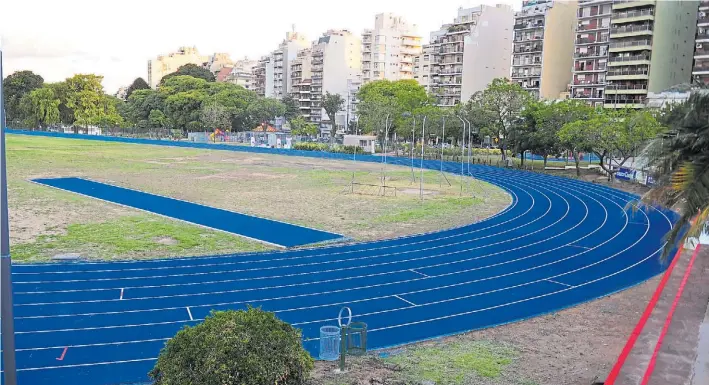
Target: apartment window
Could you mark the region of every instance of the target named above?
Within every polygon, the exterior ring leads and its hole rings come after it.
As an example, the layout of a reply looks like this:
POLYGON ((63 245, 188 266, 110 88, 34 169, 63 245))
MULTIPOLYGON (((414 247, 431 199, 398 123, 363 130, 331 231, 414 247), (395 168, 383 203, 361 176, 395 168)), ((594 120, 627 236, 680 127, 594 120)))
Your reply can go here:
POLYGON ((423 78, 424 81, 428 80, 428 75, 424 75, 423 78))
POLYGON ((429 59, 429 55, 424 55, 423 60, 428 61, 429 59))

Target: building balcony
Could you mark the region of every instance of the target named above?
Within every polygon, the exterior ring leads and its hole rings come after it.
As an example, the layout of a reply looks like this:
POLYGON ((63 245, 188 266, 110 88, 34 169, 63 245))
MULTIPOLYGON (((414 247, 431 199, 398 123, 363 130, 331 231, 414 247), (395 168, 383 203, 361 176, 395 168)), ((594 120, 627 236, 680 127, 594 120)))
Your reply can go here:
POLYGON ((654 20, 654 9, 642 9, 640 10, 631 10, 623 12, 618 12, 613 14, 611 18, 613 24, 629 23, 634 22, 646 21, 650 21, 654 20))
POLYGON ((525 53, 542 52, 542 47, 544 47, 540 44, 536 45, 530 46, 515 46, 513 50, 513 53, 525 53))
POLYGON ((408 38, 403 38, 401 44, 403 46, 420 48, 423 46, 420 39, 417 40, 408 38))
POLYGON ((696 59, 700 59, 709 58, 709 45, 707 45, 707 48, 701 47, 703 48, 695 48, 694 57, 696 59))
POLYGON ((589 66, 587 65, 574 67, 573 72, 576 73, 585 73, 598 72, 602 72, 606 71, 607 67, 606 65, 599 63, 598 62, 596 66, 593 65, 589 66))
POLYGON ((516 23, 513 27, 514 30, 527 30, 532 29, 543 28, 544 26, 544 22, 543 20, 539 20, 536 22, 516 23))
POLYGON ((627 52, 632 51, 651 50, 652 46, 651 40, 647 39, 645 40, 629 41, 613 43, 609 44, 609 52, 627 52))
POLYGON ((537 78, 541 76, 541 72, 514 72, 514 70, 511 74, 511 78, 515 79, 530 78, 537 78))
POLYGON ((692 72, 694 75, 695 73, 702 74, 709 73, 709 63, 695 63, 692 72))
POLYGON ((590 52, 575 52, 574 55, 575 58, 597 58, 606 57, 609 55, 605 52, 596 51, 592 51, 590 52))
POLYGON ((579 80, 577 79, 573 81, 572 86, 582 86, 586 87, 591 86, 595 86, 604 85, 606 81, 599 79, 591 79, 579 80))
POLYGON ((607 84, 605 88, 606 94, 647 94, 647 84, 607 84))
POLYGON ((649 73, 647 69, 624 69, 620 70, 609 70, 606 74, 606 80, 645 80, 649 79, 649 73))
POLYGON ((699 6, 699 10, 709 10, 709 1, 705 0, 701 0, 699 6))
POLYGON ((603 44, 608 42, 608 40, 606 37, 605 39, 601 38, 596 39, 595 37, 590 37, 586 38, 580 38, 576 39, 575 44, 578 45, 599 44, 603 44))
POLYGON ((636 36, 651 35, 653 34, 653 27, 647 23, 642 25, 627 25, 620 27, 612 27, 610 30, 610 38, 619 38, 636 36))
POLYGON ((516 34, 513 41, 516 42, 529 42, 543 40, 543 35, 527 36, 521 36, 516 34))
POLYGON ((526 66, 541 66, 542 64, 541 59, 538 60, 521 62, 513 62, 512 65, 513 67, 526 66))
POLYGON ((634 55, 632 56, 622 56, 610 57, 609 60, 608 66, 620 66, 643 65, 650 65, 650 57, 646 55, 634 55))
POLYGON ((708 17, 705 12, 705 15, 706 16, 699 16, 697 20, 697 25, 700 26, 709 26, 709 15, 708 17))
POLYGON ((650 6, 656 4, 656 0, 614 0, 612 7, 613 10, 627 9, 630 8, 650 6))
POLYGON ((580 24, 576 27, 576 31, 578 32, 582 32, 600 30, 606 30, 610 27, 604 26, 600 25, 602 24, 596 23, 595 22, 586 25, 580 24))
POLYGON ((709 42, 709 33, 697 33, 696 36, 696 42, 709 42))

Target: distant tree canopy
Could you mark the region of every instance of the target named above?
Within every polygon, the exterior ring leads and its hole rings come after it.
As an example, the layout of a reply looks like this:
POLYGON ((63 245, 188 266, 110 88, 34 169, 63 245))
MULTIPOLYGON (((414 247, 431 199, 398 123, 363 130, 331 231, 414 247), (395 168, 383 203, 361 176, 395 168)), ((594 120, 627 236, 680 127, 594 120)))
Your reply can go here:
POLYGON ((207 69, 197 65, 193 64, 187 64, 178 68, 176 72, 166 75, 161 79, 160 84, 161 86, 172 77, 181 76, 185 75, 204 80, 208 82, 215 82, 215 77, 213 73, 207 69))
POLYGON ((8 124, 19 128, 23 126, 33 128, 54 125, 59 123, 83 127, 94 126, 119 126, 125 122, 119 112, 119 104, 116 98, 105 94, 102 84, 103 77, 91 74, 78 74, 61 82, 44 84, 41 77, 28 71, 22 71, 9 76, 4 81, 4 85, 9 86, 9 94, 11 98, 6 105, 8 112, 8 124))
POLYGON ((209 82, 201 78, 197 78, 187 75, 171 76, 163 82, 158 90, 144 89, 134 91, 126 102, 122 113, 128 124, 142 128, 164 128, 168 127, 185 131, 213 130, 217 128, 241 131, 251 130, 259 124, 273 119, 286 113, 286 106, 276 99, 260 97, 255 93, 235 84, 209 82))
POLYGON ((44 84, 44 79, 39 75, 35 74, 31 71, 20 71, 12 74, 3 79, 4 99, 7 123, 11 124, 16 121, 23 121, 26 117, 21 107, 21 101, 23 97, 36 89, 41 88, 44 84))
POLYGON ((134 91, 144 89, 148 89, 150 88, 146 81, 142 78, 140 77, 135 79, 133 83, 131 84, 127 90, 126 95, 126 100, 134 91))

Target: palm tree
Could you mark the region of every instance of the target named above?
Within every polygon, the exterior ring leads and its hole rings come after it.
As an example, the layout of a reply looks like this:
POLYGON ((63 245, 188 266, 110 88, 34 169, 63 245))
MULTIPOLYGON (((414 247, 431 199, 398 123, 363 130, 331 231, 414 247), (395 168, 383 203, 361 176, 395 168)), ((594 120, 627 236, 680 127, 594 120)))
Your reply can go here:
POLYGON ((699 91, 692 94, 686 102, 676 106, 667 115, 671 120, 666 122, 670 129, 667 134, 654 140, 646 151, 651 160, 650 165, 656 175, 656 185, 641 198, 644 204, 660 205, 678 209, 681 216, 667 236, 667 243, 663 257, 666 257, 677 241, 685 241, 687 237, 695 237, 699 235, 709 219, 709 92, 699 91), (693 220, 688 231, 683 233, 686 224, 693 220))

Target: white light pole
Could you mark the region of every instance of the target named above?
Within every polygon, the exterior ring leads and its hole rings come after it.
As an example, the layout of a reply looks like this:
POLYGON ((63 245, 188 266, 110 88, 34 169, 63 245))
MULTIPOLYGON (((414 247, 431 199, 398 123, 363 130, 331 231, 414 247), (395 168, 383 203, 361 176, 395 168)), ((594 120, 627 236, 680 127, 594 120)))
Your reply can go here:
POLYGON ((423 117, 422 132, 422 138, 421 136, 422 142, 421 160, 420 169, 420 198, 423 203, 423 173, 424 151, 426 142, 425 137, 425 126, 427 117, 425 116, 423 117))
POLYGON ((4 379, 4 385, 16 385, 15 339, 14 324, 11 267, 11 258, 10 254, 7 185, 5 132, 6 124, 2 80, 4 79, 3 72, 2 42, 0 40, 0 309, 0 318, 2 338, 2 348, 4 379))
POLYGON ((464 119, 457 115, 458 119, 462 122, 463 128, 461 138, 461 177, 460 181, 461 189, 460 194, 462 197, 463 189, 463 181, 464 163, 465 139, 465 130, 466 124, 464 119))

